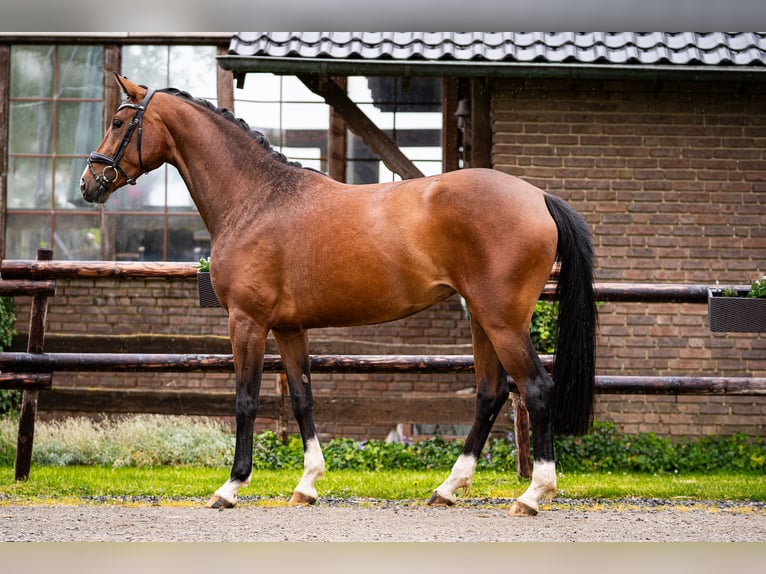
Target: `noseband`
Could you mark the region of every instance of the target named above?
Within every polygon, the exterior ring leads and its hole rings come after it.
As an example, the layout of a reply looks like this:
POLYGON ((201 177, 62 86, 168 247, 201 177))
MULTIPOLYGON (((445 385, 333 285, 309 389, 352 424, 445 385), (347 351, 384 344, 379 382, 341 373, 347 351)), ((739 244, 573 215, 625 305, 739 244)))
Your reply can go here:
POLYGON ((94 151, 89 156, 87 160, 88 167, 99 187, 105 189, 117 180, 118 176, 122 175, 129 184, 135 185, 136 179, 148 171, 143 164, 141 151, 142 133, 142 121, 143 115, 154 93, 153 88, 147 88, 147 93, 139 105, 124 103, 117 108, 117 112, 125 108, 135 109, 135 113, 127 128, 121 143, 115 156, 111 157, 94 151), (140 172, 135 178, 129 177, 119 164, 136 130, 137 130, 137 144, 140 172), (93 166, 94 163, 106 164, 101 174, 97 174, 93 166))

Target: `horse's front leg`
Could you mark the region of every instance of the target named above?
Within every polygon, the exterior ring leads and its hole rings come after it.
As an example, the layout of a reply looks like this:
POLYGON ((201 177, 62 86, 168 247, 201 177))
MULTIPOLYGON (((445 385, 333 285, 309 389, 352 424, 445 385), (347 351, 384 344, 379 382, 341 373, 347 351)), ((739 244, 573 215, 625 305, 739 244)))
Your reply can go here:
POLYGON ((259 393, 262 375, 267 329, 262 328, 249 318, 230 311, 229 328, 234 358, 236 378, 236 436, 234 460, 230 476, 226 483, 217 490, 206 506, 212 508, 231 508, 237 504, 237 493, 240 488, 249 484, 252 473, 252 462, 254 425, 259 403, 259 393))
POLYGON ((287 377, 293 412, 299 427, 304 447, 304 473, 291 498, 290 504, 312 504, 316 502, 318 495, 314 484, 317 479, 324 475, 325 469, 324 459, 316 431, 313 416, 313 400, 309 369, 308 338, 305 330, 286 331, 274 329, 273 334, 278 345, 287 377))

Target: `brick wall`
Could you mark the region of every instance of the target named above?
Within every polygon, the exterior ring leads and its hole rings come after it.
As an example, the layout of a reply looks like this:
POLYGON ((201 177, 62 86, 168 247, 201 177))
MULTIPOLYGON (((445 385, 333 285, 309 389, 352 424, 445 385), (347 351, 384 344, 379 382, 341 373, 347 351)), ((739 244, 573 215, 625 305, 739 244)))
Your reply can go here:
MULTIPOLYGON (((218 339, 210 342, 214 350, 205 349, 205 340, 195 342, 195 352, 231 352, 219 338, 228 337, 226 312, 220 308, 199 308, 195 280, 79 279, 57 281, 57 295, 49 300, 46 331, 52 341, 54 335, 69 335, 66 349, 55 349, 60 352, 92 352, 100 347, 99 336, 148 334, 157 335, 187 335, 218 339)), ((315 330, 311 332, 312 352, 338 352, 331 349, 343 348, 349 354, 369 343, 376 343, 372 351, 365 349, 363 353, 401 352, 401 345, 448 345, 452 352, 457 344, 470 345, 470 329, 457 297, 453 297, 424 313, 385 325, 315 330)), ((473 375, 417 374, 349 375, 316 373, 311 377, 314 394, 361 395, 450 393, 473 386, 473 375)), ((53 380, 56 386, 128 388, 185 388, 234 391, 234 375, 222 373, 56 373, 53 380)), ((396 425, 395 421, 390 425, 365 426, 324 422, 317 414, 317 428, 322 435, 383 438, 396 425)), ((19 297, 16 301, 17 330, 24 335, 28 330, 30 300, 19 297)), ((265 374, 261 392, 275 394, 277 390, 277 375, 265 374)), ((167 348, 158 348, 156 352, 182 353, 191 351, 168 344, 167 348)), ((275 421, 259 420, 256 429, 274 428, 275 421)), ((21 351, 26 341, 22 334, 15 346, 21 351)), ((291 420, 288 432, 298 432, 297 425, 291 420)), ((277 352, 270 339, 268 352, 277 352)), ((470 353, 470 348, 460 353, 470 353)))
MULTIPOLYGON (((493 161, 496 168, 521 177, 570 201, 585 217, 593 230, 597 249, 597 279, 604 281, 644 281, 715 284, 746 283, 766 272, 766 108, 763 84, 540 80, 505 80, 496 82, 493 94, 493 161)), ((601 307, 597 371, 602 374, 766 376, 766 335, 709 333, 704 305, 609 304, 601 307)), ((50 333, 83 333, 83 345, 89 345, 88 334, 155 333, 226 336, 226 316, 222 310, 198 308, 194 281, 132 280, 58 281, 58 294, 51 302, 48 320, 50 333)), ((598 396, 595 418, 613 420, 624 431, 675 435, 741 432, 766 437, 766 399, 747 397, 714 397, 598 396)), ((381 326, 313 331, 312 340, 327 338, 397 344, 469 344, 471 335, 456 297, 433 309, 408 319, 381 326)), ((472 376, 422 375, 314 375, 315 393, 363 394, 453 392, 473 385, 472 376)), ((56 385, 151 386, 233 389, 233 377, 226 374, 154 374, 56 374, 56 385)), ((391 427, 332 426, 318 420, 320 433, 362 437, 383 437, 391 427)), ((28 303, 18 300, 19 331, 26 331, 28 303)), ((275 375, 266 375, 262 392, 275 392, 275 375)), ((271 421, 261 421, 258 428, 273 426, 271 421)))
MULTIPOLYGON (((593 230, 597 252, 597 281, 716 284, 746 284, 766 273, 766 83, 692 83, 665 81, 551 80, 505 80, 497 82, 493 94, 493 164, 497 169, 519 176, 571 202, 585 217, 593 230)), ((668 374, 710 376, 766 376, 766 335, 711 333, 707 328, 706 305, 676 304, 606 304, 601 307, 598 349, 598 372, 604 374, 668 374)), ((652 431, 662 434, 691 434, 740 431, 765 436, 766 400, 749 397, 729 398, 599 396, 596 418, 613 420, 626 431, 652 431)))

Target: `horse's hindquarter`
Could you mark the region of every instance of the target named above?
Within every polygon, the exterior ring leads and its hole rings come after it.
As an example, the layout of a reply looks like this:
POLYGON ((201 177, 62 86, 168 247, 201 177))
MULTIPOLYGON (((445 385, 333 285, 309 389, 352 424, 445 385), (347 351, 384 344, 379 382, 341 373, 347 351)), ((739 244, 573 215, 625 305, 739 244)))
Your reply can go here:
POLYGON ((543 191, 525 181, 495 170, 483 169, 470 169, 443 174, 440 186, 431 193, 430 210, 439 216, 434 219, 434 225, 438 231, 434 236, 441 247, 439 253, 441 265, 448 273, 455 288, 471 303, 487 305, 492 301, 499 306, 514 306, 520 301, 536 301, 549 276, 556 255, 557 233, 556 225, 546 206, 543 191))

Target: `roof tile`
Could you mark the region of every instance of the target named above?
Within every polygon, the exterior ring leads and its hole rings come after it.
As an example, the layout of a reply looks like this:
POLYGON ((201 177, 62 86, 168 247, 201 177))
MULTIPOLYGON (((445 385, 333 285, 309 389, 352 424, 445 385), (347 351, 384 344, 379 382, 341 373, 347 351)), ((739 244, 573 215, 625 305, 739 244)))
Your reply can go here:
POLYGON ((243 56, 257 56, 344 59, 435 60, 560 63, 594 63, 647 65, 766 66, 766 33, 696 33, 688 32, 674 33, 652 32, 645 33, 617 32, 612 33, 592 32, 579 33, 571 32, 353 32, 241 32, 233 36, 228 53, 243 56))

